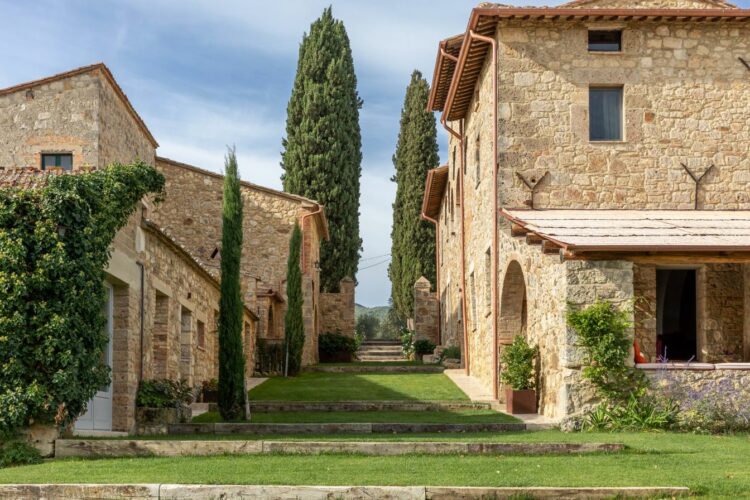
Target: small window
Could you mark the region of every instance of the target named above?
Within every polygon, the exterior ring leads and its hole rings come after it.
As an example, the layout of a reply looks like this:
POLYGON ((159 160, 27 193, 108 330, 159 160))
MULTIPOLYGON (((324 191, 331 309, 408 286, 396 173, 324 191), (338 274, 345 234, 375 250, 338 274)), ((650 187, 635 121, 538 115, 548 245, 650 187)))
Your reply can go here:
POLYGON ((477 186, 479 184, 481 176, 481 170, 480 172, 481 164, 481 151, 480 136, 481 135, 477 134, 475 144, 475 156, 476 176, 475 181, 477 186))
POLYGON ((588 32, 588 50, 592 52, 620 52, 622 48, 621 40, 622 32, 613 30, 593 30, 588 32))
POLYGON ((66 170, 72 170, 72 154, 42 154, 41 161, 41 167, 43 171, 50 167, 61 167, 66 170))
POLYGON ((589 109, 590 141, 622 141, 622 115, 623 91, 622 87, 591 87, 589 90, 589 109))
POLYGON ((203 348, 205 348, 205 325, 202 321, 198 320, 197 323, 197 341, 198 347, 203 348))
POLYGON ((491 312, 492 304, 492 261, 491 248, 488 248, 485 253, 485 278, 484 289, 485 311, 487 315, 491 312))

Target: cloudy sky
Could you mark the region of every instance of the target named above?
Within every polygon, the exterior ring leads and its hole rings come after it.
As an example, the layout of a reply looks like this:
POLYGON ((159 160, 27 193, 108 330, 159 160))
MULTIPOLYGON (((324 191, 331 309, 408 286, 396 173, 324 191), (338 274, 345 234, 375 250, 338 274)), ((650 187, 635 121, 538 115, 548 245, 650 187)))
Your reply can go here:
MULTIPOLYGON (((396 143, 403 92, 413 69, 419 69, 430 81, 438 40, 464 30, 474 0, 188 0, 66 1, 36 0, 32 2, 0 0, 3 28, 0 32, 0 88, 101 61, 107 64, 159 142, 158 154, 220 172, 226 144, 237 144, 242 179, 280 189, 280 149, 284 130, 286 106, 295 73, 298 48, 303 34, 327 5, 332 4, 334 15, 344 21, 350 37, 362 100, 361 121, 363 144, 361 223, 364 249, 358 277, 357 302, 369 306, 386 304, 390 293, 386 262, 390 247, 391 206, 396 188, 389 180, 393 172, 391 157, 396 143)), ((441 160, 445 159, 446 134, 440 129, 441 160)))

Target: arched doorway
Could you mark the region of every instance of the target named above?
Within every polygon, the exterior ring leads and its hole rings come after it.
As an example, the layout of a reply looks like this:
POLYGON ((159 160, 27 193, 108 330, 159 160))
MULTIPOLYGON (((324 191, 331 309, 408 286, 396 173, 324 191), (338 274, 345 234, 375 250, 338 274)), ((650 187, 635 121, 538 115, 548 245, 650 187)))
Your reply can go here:
POLYGON ((514 260, 508 265, 503 283, 500 307, 500 322, 498 330, 499 339, 504 340, 510 340, 517 335, 526 335, 527 310, 526 289, 522 268, 518 262, 514 260))

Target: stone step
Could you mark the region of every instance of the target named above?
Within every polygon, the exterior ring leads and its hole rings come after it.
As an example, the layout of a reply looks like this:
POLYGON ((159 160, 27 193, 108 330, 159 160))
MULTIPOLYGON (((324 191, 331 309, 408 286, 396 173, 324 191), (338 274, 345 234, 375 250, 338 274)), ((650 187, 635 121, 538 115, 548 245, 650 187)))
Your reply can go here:
POLYGON ((556 454, 613 453, 623 451, 625 445, 617 443, 528 443, 462 442, 451 441, 443 442, 407 442, 309 441, 229 440, 115 440, 57 439, 55 445, 55 458, 79 457, 84 458, 157 456, 165 457, 222 455, 227 454, 242 455, 280 453, 314 455, 325 453, 349 453, 374 456, 389 456, 413 454, 434 455, 456 454, 469 455, 497 455, 514 454, 531 455, 556 454))
MULTIPOLYGON (((303 368, 303 371, 310 372, 349 373, 444 373, 445 367, 438 365, 387 365, 385 360, 381 359, 373 360, 369 359, 359 360, 361 361, 380 362, 384 364, 378 365, 365 364, 359 365, 356 363, 345 365, 339 365, 327 366, 326 364, 313 366, 303 368)), ((387 361, 399 362, 404 360, 403 358, 395 359, 396 358, 387 361)))
POLYGON ((361 343, 361 345, 401 345, 401 342, 397 340, 366 340, 361 343))
POLYGON ((169 435, 183 435, 192 434, 203 435, 252 434, 286 435, 295 434, 370 434, 377 433, 398 434, 421 433, 452 433, 475 432, 514 432, 526 430, 526 423, 456 423, 452 424, 438 423, 193 423, 171 424, 166 427, 169 435))
MULTIPOLYGON (((485 402, 457 401, 345 401, 323 402, 313 401, 309 402, 301 401, 250 401, 250 410, 258 413, 275 412, 320 412, 343 411, 351 412, 366 411, 444 411, 467 410, 491 410, 491 403, 485 402)), ((213 412, 219 410, 212 407, 213 412)))
POLYGON ((46 498, 117 498, 160 499, 164 500, 210 498, 260 498, 268 500, 298 499, 313 500, 325 500, 334 498, 340 500, 356 500, 378 498, 385 498, 393 500, 445 500, 462 499, 466 500, 495 499, 499 500, 523 498, 546 499, 569 499, 654 498, 672 498, 690 495, 688 487, 657 486, 641 487, 473 487, 451 486, 326 486, 304 485, 225 485, 183 484, 95 484, 67 483, 63 484, 10 484, 0 485, 0 498, 11 498, 19 500, 46 498))
POLYGON ((377 357, 384 356, 403 356, 403 352, 399 350, 361 350, 357 351, 357 355, 364 355, 377 357))

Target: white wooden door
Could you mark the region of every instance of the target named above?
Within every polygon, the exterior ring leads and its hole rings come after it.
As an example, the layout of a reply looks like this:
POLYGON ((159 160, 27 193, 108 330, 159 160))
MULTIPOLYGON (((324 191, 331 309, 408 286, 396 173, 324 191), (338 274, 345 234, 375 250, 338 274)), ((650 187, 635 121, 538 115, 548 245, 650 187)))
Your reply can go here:
MULTIPOLYGON (((99 389, 95 395, 87 404, 87 411, 80 417, 76 421, 75 428, 79 430, 87 430, 108 431, 112 430, 112 383, 99 389)), ((106 365, 112 368, 113 325, 113 290, 111 285, 105 283, 106 289, 107 299, 104 312, 107 320, 106 327, 106 331, 108 335, 108 343, 102 355, 106 365)))

